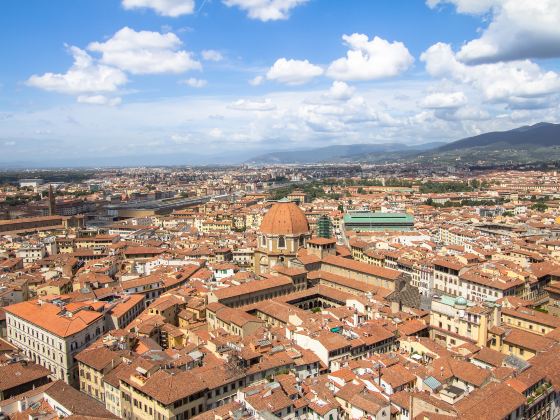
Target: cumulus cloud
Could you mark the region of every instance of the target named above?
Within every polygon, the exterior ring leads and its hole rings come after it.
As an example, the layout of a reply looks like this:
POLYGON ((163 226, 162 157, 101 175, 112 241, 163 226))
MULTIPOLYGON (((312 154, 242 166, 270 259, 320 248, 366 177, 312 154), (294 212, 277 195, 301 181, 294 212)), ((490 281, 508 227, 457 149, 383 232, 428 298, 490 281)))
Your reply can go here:
MULTIPOLYGON (((45 109, 15 110, 11 118, 1 121, 4 140, 14 140, 18 145, 13 151, 14 158, 24 158, 30 150, 19 147, 29 138, 38 138, 34 130, 45 128, 45 121, 49 121, 49 128, 60 138, 73 139, 63 146, 63 153, 94 153, 131 155, 143 153, 152 142, 161 141, 167 147, 183 147, 188 152, 191 144, 202 144, 221 152, 239 151, 239 142, 264 145, 289 139, 288 147, 319 147, 331 143, 371 143, 404 142, 412 144, 447 139, 457 139, 481 132, 505 130, 540 121, 556 121, 558 113, 557 96, 548 98, 556 108, 510 110, 501 103, 480 101, 480 96, 475 88, 453 81, 439 81, 435 87, 432 80, 401 80, 397 83, 369 83, 356 86, 356 91, 348 100, 334 100, 330 95, 330 84, 324 88, 277 90, 265 95, 276 108, 270 111, 240 111, 230 107, 237 99, 242 98, 247 102, 265 102, 259 108, 266 108, 265 97, 237 97, 232 99, 231 95, 188 95, 158 98, 140 99, 115 107, 74 104, 65 106, 63 112, 58 104, 45 109), (467 105, 457 108, 418 108, 427 93, 463 91, 470 101, 467 105), (189 110, 188 122, 185 126, 185 109, 189 110), (114 137, 122 140, 115 143, 114 137)), ((60 157, 60 148, 54 152, 50 147, 41 149, 43 155, 60 157)), ((84 96, 94 96, 98 93, 83 93, 84 96)), ((99 93, 111 98, 113 93, 99 93)))
POLYGON ((119 69, 106 65, 95 63, 91 56, 85 51, 75 46, 68 47, 68 51, 73 55, 74 62, 70 69, 65 73, 61 74, 53 73, 46 73, 42 75, 33 75, 27 81, 28 85, 45 90, 68 94, 76 94, 100 92, 112 92, 117 91, 119 87, 127 82, 127 75, 119 69))
POLYGON ((347 100, 351 98, 355 91, 355 88, 350 86, 346 83, 341 81, 334 81, 330 88, 328 94, 325 96, 338 100, 347 100))
POLYGON ((240 99, 229 105, 228 104, 228 108, 236 110, 247 111, 270 111, 276 109, 276 107, 269 98, 262 100, 250 100, 240 99))
POLYGON ((259 76, 254 77, 254 78, 249 80, 249 84, 252 86, 258 86, 262 84, 264 80, 264 77, 259 75, 259 76))
POLYGON ((308 60, 299 60, 279 58, 268 71, 266 75, 267 79, 290 85, 298 85, 306 83, 314 78, 323 74, 323 69, 320 67, 310 63, 308 60))
POLYGON ((519 103, 533 98, 545 96, 560 92, 560 75, 553 71, 544 71, 535 63, 528 60, 471 65, 467 65, 459 61, 448 43, 436 43, 421 55, 421 60, 425 62, 428 73, 434 77, 443 78, 470 85, 479 90, 487 101, 506 102, 516 101, 519 103))
POLYGON ((201 88, 206 86, 207 85, 207 81, 203 79, 191 78, 188 79, 183 81, 183 83, 193 88, 201 88))
POLYGON ((76 100, 80 103, 95 105, 105 105, 114 106, 119 105, 122 101, 120 97, 116 97, 112 98, 104 95, 80 95, 76 100))
POLYGON ((178 50, 183 43, 176 35, 170 32, 164 34, 150 31, 137 31, 125 26, 105 42, 93 42, 88 45, 88 50, 102 53, 101 62, 114 66, 134 74, 182 73, 191 70, 201 70, 201 64, 193 58, 191 53, 184 50, 178 50))
POLYGON ((370 41, 367 35, 355 33, 351 35, 343 35, 343 39, 345 43, 349 48, 346 57, 340 58, 332 62, 327 71, 327 75, 333 79, 342 80, 372 80, 376 79, 396 76, 407 70, 412 64, 414 60, 405 45, 401 42, 390 42, 376 36, 370 41))
POLYGON ((422 100, 421 104, 424 108, 441 109, 448 108, 457 108, 462 106, 467 103, 467 98, 463 92, 454 92, 450 93, 436 92, 438 93, 433 93, 427 96, 422 100))
POLYGON ((478 14, 487 12, 491 13, 490 23, 482 32, 481 36, 464 44, 456 55, 458 59, 467 63, 477 63, 516 60, 530 58, 560 57, 560 2, 553 0, 524 1, 520 0, 428 0, 428 6, 433 7, 441 3, 450 3, 456 6, 458 13, 478 14))
POLYGON ((435 8, 440 5, 446 3, 451 3, 455 5, 459 13, 474 14, 479 14, 484 13, 488 11, 493 7, 499 4, 502 0, 427 0, 426 3, 430 8, 435 8))
POLYGON ((463 122, 468 121, 481 121, 489 119, 491 117, 487 111, 471 107, 465 106, 467 107, 455 108, 442 108, 434 109, 434 116, 439 119, 452 122, 457 121, 463 122))
POLYGON ((177 17, 182 15, 191 14, 194 12, 195 4, 195 0, 122 0, 123 7, 128 10, 147 8, 152 9, 161 16, 177 17))
POLYGON ((213 50, 205 50, 200 54, 202 54, 202 58, 207 61, 211 61, 218 62, 223 60, 223 56, 219 51, 213 50))
POLYGON ((224 4, 229 7, 237 7, 246 12, 251 19, 255 19, 263 21, 270 21, 287 19, 291 10, 298 6, 307 2, 309 0, 223 0, 224 4))

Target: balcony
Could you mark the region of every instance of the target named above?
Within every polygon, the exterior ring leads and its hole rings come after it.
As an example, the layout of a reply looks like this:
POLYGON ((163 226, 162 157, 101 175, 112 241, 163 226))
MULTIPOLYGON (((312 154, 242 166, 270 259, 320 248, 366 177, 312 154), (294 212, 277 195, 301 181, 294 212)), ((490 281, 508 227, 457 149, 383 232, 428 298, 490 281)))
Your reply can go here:
POLYGON ((552 391, 552 385, 548 383, 544 383, 538 387, 532 392, 527 396, 527 406, 529 407, 537 404, 549 395, 552 391))

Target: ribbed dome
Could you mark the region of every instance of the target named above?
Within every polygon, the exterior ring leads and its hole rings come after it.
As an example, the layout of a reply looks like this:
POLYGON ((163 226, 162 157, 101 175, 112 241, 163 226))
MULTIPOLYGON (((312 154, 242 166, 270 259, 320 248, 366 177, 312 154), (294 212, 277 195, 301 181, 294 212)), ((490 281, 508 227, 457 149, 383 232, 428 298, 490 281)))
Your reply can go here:
POLYGON ((277 202, 272 206, 264 217, 260 227, 260 231, 265 234, 282 235, 297 235, 309 233, 310 229, 307 219, 303 211, 293 202, 277 202))

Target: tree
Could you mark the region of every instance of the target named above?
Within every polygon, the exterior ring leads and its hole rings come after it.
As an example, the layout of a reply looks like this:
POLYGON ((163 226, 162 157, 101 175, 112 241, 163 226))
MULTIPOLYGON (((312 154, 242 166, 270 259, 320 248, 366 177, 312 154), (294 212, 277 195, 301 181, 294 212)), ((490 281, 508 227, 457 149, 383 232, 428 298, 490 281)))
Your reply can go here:
POLYGON ((365 192, 364 188, 360 187, 357 189, 357 193, 360 194, 365 194, 365 192))
POLYGON ((541 212, 544 212, 548 210, 548 206, 545 203, 541 202, 537 202, 531 206, 531 209, 534 210, 541 212))

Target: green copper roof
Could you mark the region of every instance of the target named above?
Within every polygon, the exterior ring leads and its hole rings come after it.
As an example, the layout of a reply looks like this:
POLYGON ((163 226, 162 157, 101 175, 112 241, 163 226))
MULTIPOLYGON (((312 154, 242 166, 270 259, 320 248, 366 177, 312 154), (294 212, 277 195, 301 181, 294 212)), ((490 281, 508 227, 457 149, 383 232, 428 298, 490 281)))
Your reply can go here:
POLYGON ((394 213, 372 212, 352 212, 344 215, 344 223, 354 223, 377 224, 400 223, 405 223, 409 224, 414 222, 414 219, 412 215, 405 213, 394 213))

